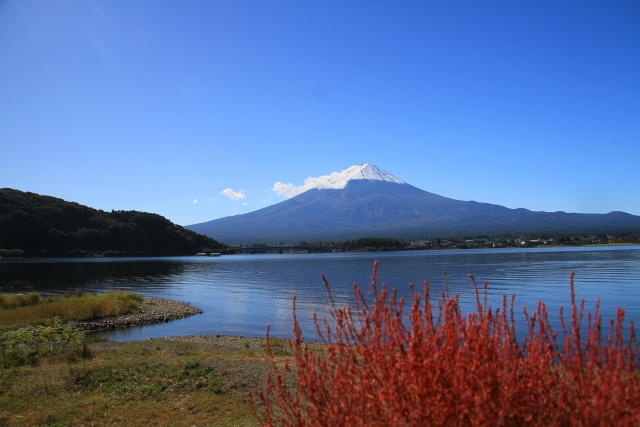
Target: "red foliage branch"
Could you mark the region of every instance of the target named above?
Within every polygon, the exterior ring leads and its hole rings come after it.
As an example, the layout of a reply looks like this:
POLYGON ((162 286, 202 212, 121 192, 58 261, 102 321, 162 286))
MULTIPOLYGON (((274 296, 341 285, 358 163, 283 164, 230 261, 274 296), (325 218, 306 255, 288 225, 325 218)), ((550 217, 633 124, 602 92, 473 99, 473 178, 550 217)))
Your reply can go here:
POLYGON ((255 413, 264 425, 409 426, 440 425, 640 425, 640 375, 638 371, 640 354, 632 322, 625 340, 623 328, 624 312, 620 308, 605 339, 602 334, 601 319, 596 302, 595 313, 587 315, 586 338, 581 337, 584 303, 576 305, 573 274, 570 279, 572 312, 570 328, 566 328, 561 309, 562 345, 557 344, 558 333, 552 330, 544 303, 540 302, 535 313, 530 315, 524 310, 529 335, 519 344, 516 336, 513 311, 514 295, 509 303, 504 295, 501 309, 493 310, 487 304, 487 283, 482 300, 474 278, 470 275, 476 293, 477 311, 463 316, 457 296, 449 297, 444 291, 436 307, 432 307, 428 284, 419 295, 412 288, 408 324, 403 313, 404 300, 383 285, 378 293, 376 261, 372 284, 375 300, 369 305, 358 287, 354 285, 355 305, 343 308, 336 307, 327 280, 322 276, 332 305, 330 312, 332 321, 314 319, 319 336, 326 345, 322 350, 312 350, 302 339, 294 302, 294 339, 289 341, 294 355, 293 362, 279 367, 272 354, 273 373, 258 393, 261 409, 253 399, 255 413))

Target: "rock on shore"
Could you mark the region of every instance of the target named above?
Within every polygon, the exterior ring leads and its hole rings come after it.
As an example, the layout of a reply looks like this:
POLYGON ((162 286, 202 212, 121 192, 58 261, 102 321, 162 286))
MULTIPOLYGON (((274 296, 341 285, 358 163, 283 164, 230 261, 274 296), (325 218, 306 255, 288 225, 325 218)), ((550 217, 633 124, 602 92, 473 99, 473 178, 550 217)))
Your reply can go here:
POLYGON ((70 321, 67 325, 86 331, 102 331, 116 329, 121 329, 134 326, 139 326, 162 322, 166 322, 202 313, 202 310, 196 308, 187 303, 157 298, 143 297, 139 312, 119 316, 109 317, 85 321, 70 321))

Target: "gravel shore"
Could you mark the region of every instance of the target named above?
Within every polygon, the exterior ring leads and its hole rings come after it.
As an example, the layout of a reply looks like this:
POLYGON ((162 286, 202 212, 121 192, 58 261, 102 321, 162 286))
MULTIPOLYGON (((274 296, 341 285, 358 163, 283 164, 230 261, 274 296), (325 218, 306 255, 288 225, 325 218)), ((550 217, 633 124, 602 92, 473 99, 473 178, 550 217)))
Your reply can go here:
POLYGON ((70 321, 67 325, 86 331, 101 331, 146 325, 161 322, 166 322, 202 313, 202 311, 186 303, 176 301, 157 298, 143 297, 139 312, 120 316, 110 317, 87 321, 70 321))

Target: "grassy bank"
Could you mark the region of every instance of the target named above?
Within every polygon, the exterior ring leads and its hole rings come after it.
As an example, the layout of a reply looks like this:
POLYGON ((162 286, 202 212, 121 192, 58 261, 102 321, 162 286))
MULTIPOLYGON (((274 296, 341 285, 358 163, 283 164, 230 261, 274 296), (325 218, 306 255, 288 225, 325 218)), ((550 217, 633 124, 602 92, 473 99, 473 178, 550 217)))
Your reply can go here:
MULTIPOLYGON (((249 404, 249 391, 264 383, 269 368, 264 339, 224 337, 194 337, 125 342, 98 341, 90 343, 85 333, 67 326, 64 320, 90 320, 137 311, 142 297, 134 294, 117 292, 100 295, 83 295, 79 293, 62 297, 45 297, 35 293, 24 295, 0 295, 0 324, 6 327, 0 333, 0 425, 57 425, 61 426, 88 425, 257 425, 249 404)), ((286 355, 289 347, 283 342, 276 341, 276 354, 286 355)))
POLYGON ((38 363, 43 359, 53 357, 68 361, 84 357, 88 354, 85 333, 70 327, 64 322, 74 320, 91 320, 130 313, 139 309, 142 297, 132 293, 116 292, 97 295, 84 295, 81 291, 61 297, 44 297, 37 293, 32 293, 24 295, 0 294, 0 367, 8 368, 38 363))
MULTIPOLYGON (((70 361, 54 357, 40 358, 36 364, 0 370, 0 424, 12 426, 41 425, 76 426, 85 425, 119 425, 232 426, 258 425, 248 402, 248 391, 264 383, 268 366, 263 339, 224 337, 193 337, 124 342, 99 342, 89 344, 90 356, 70 361)), ((286 355, 287 346, 280 343, 276 347, 282 349, 281 355, 286 355)))
POLYGON ((44 297, 37 293, 31 293, 24 295, 0 294, 0 327, 23 325, 46 322, 58 317, 64 321, 71 320, 91 320, 103 317, 120 315, 135 312, 139 307, 142 297, 134 293, 122 292, 113 292, 97 295, 86 295, 79 291, 74 294, 70 294, 63 297, 44 297))

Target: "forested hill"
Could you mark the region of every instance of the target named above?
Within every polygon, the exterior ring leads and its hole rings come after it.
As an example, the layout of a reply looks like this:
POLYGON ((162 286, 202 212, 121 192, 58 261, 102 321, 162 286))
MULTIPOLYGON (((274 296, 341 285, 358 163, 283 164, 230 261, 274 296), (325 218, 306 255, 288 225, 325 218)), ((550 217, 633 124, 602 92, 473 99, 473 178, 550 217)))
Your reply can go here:
POLYGON ((117 211, 107 212, 53 197, 5 188, 0 190, 0 255, 54 256, 119 255, 187 255, 208 250, 219 251, 228 247, 213 239, 186 229, 157 214, 134 211, 117 211))

